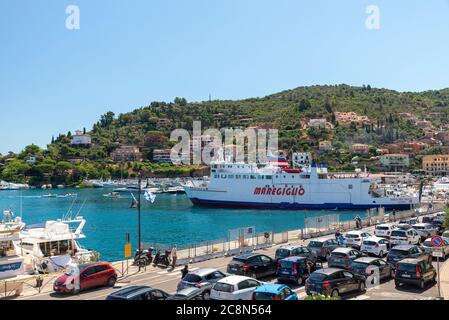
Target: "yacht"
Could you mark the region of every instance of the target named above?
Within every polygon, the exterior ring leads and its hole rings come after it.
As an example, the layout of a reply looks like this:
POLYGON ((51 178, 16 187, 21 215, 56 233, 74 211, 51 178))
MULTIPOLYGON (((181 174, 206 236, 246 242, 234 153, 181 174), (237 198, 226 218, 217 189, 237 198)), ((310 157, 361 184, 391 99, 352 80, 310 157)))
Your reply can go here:
POLYGON ((23 263, 24 259, 21 255, 15 243, 20 241, 20 233, 25 226, 20 217, 14 218, 14 213, 10 210, 3 212, 3 218, 0 222, 0 280, 14 277, 23 274, 24 270, 23 263))
POLYGON ((83 217, 77 217, 69 220, 46 221, 44 225, 32 225, 21 231, 20 236, 20 241, 15 241, 16 246, 20 248, 25 259, 24 264, 25 272, 30 274, 41 273, 51 273, 65 268, 73 259, 79 263, 84 263, 96 260, 99 257, 97 253, 81 247, 78 241, 86 237, 82 232, 86 221, 83 217))

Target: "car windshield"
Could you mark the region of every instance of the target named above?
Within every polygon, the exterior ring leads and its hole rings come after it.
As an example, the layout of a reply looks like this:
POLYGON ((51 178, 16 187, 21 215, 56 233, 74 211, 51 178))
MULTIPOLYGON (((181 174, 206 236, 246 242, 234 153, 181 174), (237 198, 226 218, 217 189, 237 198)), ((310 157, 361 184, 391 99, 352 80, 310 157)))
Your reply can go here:
POLYGON ((416 225, 412 227, 416 230, 424 230, 425 228, 425 226, 416 226, 416 225))
POLYGON ((291 261, 281 261, 280 264, 281 267, 284 268, 292 269, 293 267, 293 262, 291 261))
POLYGON ((404 263, 399 263, 397 269, 398 271, 409 272, 415 272, 416 270, 416 265, 412 264, 404 263))
POLYGON ((320 248, 324 245, 323 244, 322 242, 315 241, 311 241, 308 246, 311 247, 316 248, 320 248))
POLYGON ((347 255, 346 253, 340 252, 332 252, 331 255, 333 257, 346 257, 347 255))
POLYGON ((324 281, 327 277, 327 275, 326 274, 318 273, 312 273, 309 278, 310 281, 316 282, 320 282, 324 281))
POLYGON ((274 297, 277 296, 273 293, 263 292, 255 292, 254 295, 254 300, 274 300, 274 297))
POLYGON ((427 241, 424 241, 422 245, 426 247, 432 247, 433 246, 430 240, 425 240, 427 241))
POLYGON ((393 256, 398 256, 398 257, 402 256, 406 256, 408 253, 408 251, 406 250, 393 249, 390 251, 390 255, 393 256))
POLYGON ((357 262, 353 262, 352 265, 353 268, 359 270, 363 269, 364 270, 366 269, 368 265, 367 263, 357 262))
POLYGON ((376 229, 379 230, 389 230, 389 227, 387 226, 376 226, 376 229))
POLYGON ((357 234, 346 234, 346 238, 358 238, 361 237, 357 234))
POLYGON ((284 258, 289 256, 290 254, 290 250, 286 249, 278 249, 276 252, 276 257, 280 258, 284 258))
POLYGON ((406 237, 406 232, 401 230, 394 230, 393 232, 392 230, 391 236, 394 237, 406 237))
POLYGON ((65 272, 64 271, 65 275, 71 276, 75 276, 79 274, 79 268, 77 266, 73 265, 68 265, 65 272))
POLYGON ((431 217, 423 217, 422 221, 425 222, 432 222, 433 218, 431 217))
POLYGON ((187 274, 185 278, 184 277, 183 281, 194 283, 197 283, 202 281, 202 278, 199 276, 195 274, 190 273, 188 274, 187 274))
POLYGON ((376 245, 376 242, 374 241, 364 241, 363 244, 365 245, 372 246, 376 245))
POLYGON ((229 293, 233 291, 233 286, 229 284, 225 283, 222 283, 218 282, 218 284, 217 282, 213 288, 213 290, 221 292, 227 292, 229 293))

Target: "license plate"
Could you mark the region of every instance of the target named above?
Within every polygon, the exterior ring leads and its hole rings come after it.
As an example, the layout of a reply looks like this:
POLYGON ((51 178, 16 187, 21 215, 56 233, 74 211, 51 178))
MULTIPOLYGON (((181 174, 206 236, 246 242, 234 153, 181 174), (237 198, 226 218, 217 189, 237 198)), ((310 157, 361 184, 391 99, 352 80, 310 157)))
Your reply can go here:
POLYGON ((402 277, 407 278, 411 278, 411 276, 407 274, 403 274, 402 277))
POLYGON ((317 291, 310 291, 310 294, 315 295, 317 295, 317 291))

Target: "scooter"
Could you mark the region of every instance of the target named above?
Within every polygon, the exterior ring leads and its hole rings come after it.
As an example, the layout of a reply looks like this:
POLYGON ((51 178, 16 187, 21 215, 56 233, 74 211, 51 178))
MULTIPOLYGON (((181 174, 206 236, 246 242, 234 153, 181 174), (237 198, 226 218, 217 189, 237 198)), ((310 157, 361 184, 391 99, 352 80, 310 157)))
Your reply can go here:
POLYGON ((135 256, 134 257, 134 261, 133 265, 139 266, 140 267, 144 267, 150 265, 153 261, 153 254, 154 248, 151 247, 147 250, 143 250, 141 254, 139 254, 139 250, 136 250, 135 256))
POLYGON ((165 249, 165 254, 161 255, 159 251, 157 253, 155 257, 154 258, 153 263, 155 266, 160 265, 166 266, 166 267, 170 266, 171 262, 171 250, 167 249, 166 251, 165 249))

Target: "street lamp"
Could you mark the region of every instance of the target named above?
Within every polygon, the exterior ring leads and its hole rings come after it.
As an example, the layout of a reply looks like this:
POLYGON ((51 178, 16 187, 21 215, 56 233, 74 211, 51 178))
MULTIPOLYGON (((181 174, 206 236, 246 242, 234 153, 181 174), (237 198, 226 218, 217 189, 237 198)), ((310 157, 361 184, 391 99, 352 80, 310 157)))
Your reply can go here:
MULTIPOLYGON (((141 246, 141 170, 139 170, 138 177, 138 201, 137 205, 138 211, 138 244, 139 260, 140 262, 141 256, 141 251, 142 253, 141 246)), ((141 266, 139 262, 139 271, 141 270, 141 266)))

